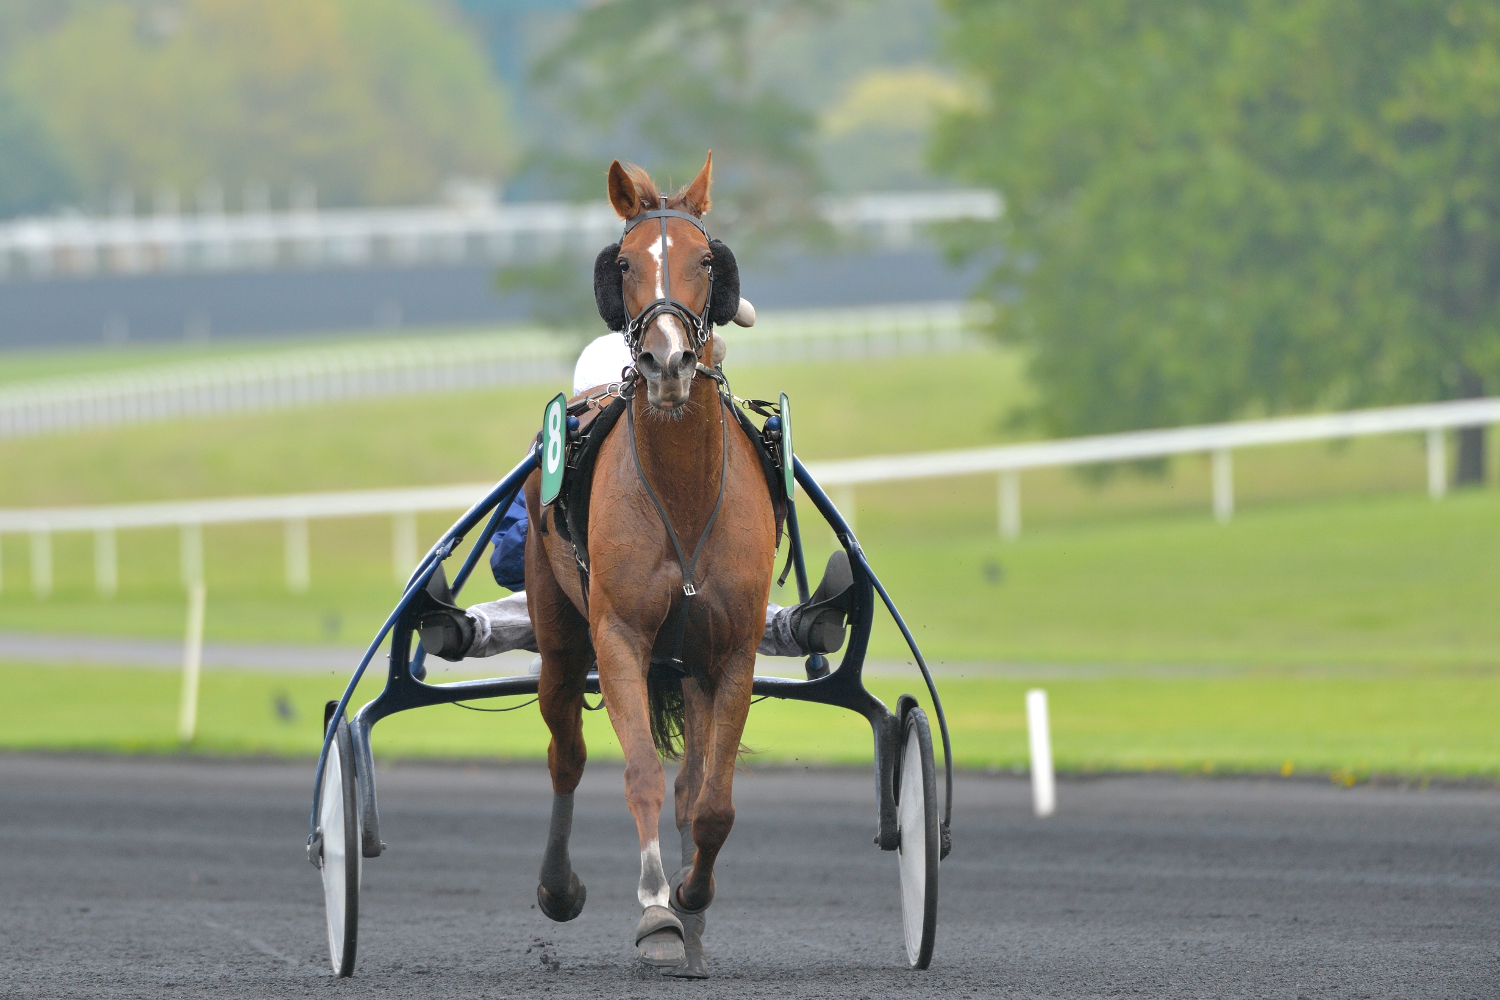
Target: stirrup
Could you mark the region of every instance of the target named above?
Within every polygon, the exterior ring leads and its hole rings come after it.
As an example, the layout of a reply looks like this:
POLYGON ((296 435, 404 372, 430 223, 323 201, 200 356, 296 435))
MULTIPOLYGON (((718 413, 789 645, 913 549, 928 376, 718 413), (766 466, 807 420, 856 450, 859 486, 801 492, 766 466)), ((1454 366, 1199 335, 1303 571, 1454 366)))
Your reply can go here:
POLYGON ((796 607, 793 634, 799 646, 809 654, 825 654, 835 652, 843 646, 846 633, 846 615, 851 612, 854 595, 852 573, 847 552, 841 548, 831 554, 822 579, 807 603, 796 607))
POLYGON ((413 618, 424 648, 430 653, 451 662, 462 661, 473 644, 475 633, 474 624, 465 611, 456 606, 442 566, 438 565, 425 589, 414 595, 408 607, 408 614, 413 618))

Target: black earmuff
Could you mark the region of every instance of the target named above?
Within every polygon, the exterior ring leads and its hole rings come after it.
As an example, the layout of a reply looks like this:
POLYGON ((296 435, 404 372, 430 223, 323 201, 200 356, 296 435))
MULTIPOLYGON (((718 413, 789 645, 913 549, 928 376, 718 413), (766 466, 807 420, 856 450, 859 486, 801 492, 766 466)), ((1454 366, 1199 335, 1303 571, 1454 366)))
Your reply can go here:
MULTIPOLYGON (((615 243, 604 248, 596 258, 594 269, 594 295, 599 314, 609 330, 620 331, 626 327, 627 320, 623 297, 622 275, 618 262, 620 243, 615 243)), ((736 279, 736 309, 738 296, 736 279)))
MULTIPOLYGON (((618 260, 621 244, 615 243, 604 248, 596 258, 594 269, 594 295, 599 314, 609 330, 620 331, 626 327, 627 319, 623 297, 623 282, 618 260)), ((712 256, 713 288, 709 311, 709 320, 712 325, 722 326, 731 322, 739 309, 740 297, 740 283, 737 262, 731 250, 722 241, 710 240, 709 245, 712 256)))
POLYGON ((738 311, 740 302, 740 280, 736 260, 731 250, 722 241, 710 239, 709 247, 713 257, 712 263, 713 281, 712 299, 709 309, 709 320, 712 325, 721 326, 730 323, 738 311))

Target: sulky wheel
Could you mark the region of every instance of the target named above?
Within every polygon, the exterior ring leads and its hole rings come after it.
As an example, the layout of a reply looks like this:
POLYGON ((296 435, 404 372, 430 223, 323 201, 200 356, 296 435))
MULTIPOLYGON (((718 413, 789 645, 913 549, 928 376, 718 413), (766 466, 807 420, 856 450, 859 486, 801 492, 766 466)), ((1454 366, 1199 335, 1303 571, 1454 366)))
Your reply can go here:
POLYGON ((936 932, 940 844, 936 776, 930 728, 924 710, 914 706, 904 716, 902 745, 898 767, 896 792, 903 927, 907 956, 912 968, 925 969, 930 965, 936 932))
POLYGON ((321 871, 324 888, 331 963, 337 977, 352 976, 356 954, 358 906, 362 863, 354 753, 348 722, 340 718, 328 752, 321 791, 318 829, 321 846, 321 871))

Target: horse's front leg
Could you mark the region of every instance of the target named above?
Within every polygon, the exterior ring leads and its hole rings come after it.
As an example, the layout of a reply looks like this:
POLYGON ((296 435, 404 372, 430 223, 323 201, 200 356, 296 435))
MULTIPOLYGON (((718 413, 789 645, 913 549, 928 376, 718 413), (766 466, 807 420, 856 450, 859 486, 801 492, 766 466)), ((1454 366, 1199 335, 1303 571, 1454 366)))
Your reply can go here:
MULTIPOLYGON (((689 676, 682 681, 685 715, 683 728, 684 751, 674 788, 675 819, 681 842, 681 866, 671 880, 672 887, 679 886, 691 869, 697 849, 693 837, 693 819, 697 800, 703 783, 705 759, 714 721, 714 699, 697 677, 689 676)), ((665 972, 669 976, 696 979, 709 977, 702 939, 706 929, 706 910, 684 911, 676 899, 668 903, 683 925, 687 964, 665 972)))
POLYGON ((696 677, 688 676, 682 682, 684 706, 683 755, 674 784, 674 820, 680 838, 682 875, 692 866, 696 848, 692 835, 693 809, 702 785, 706 754, 713 723, 713 699, 696 677))
POLYGON ((651 639, 617 621, 595 619, 595 638, 601 689, 610 719, 625 756, 625 791, 627 804, 637 824, 641 855, 641 871, 637 897, 644 911, 636 929, 636 944, 644 962, 661 967, 678 967, 686 962, 682 923, 669 909, 668 881, 663 868, 659 839, 659 820, 665 797, 665 772, 651 733, 647 678, 651 639))
POLYGON ((711 704, 712 718, 704 751, 703 774, 691 811, 693 843, 696 848, 691 868, 676 889, 673 906, 686 913, 698 913, 707 908, 714 898, 713 868, 718 854, 729 836, 735 817, 732 794, 734 772, 751 701, 755 655, 754 646, 731 655, 713 692, 711 704))

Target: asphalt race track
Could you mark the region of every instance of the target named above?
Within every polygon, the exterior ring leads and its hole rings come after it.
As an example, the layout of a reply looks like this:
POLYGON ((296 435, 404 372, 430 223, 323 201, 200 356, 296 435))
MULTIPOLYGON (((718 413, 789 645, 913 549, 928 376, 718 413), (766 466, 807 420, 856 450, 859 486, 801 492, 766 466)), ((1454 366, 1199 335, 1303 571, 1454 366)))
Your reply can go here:
POLYGON ((1500 994, 1500 792, 1478 789, 1339 788, 1309 780, 1203 780, 1133 777, 1061 782, 1057 817, 1032 820, 1026 783, 1013 777, 962 776, 958 783, 953 853, 942 869, 941 926, 932 970, 912 973, 903 966, 895 858, 873 848, 873 780, 866 772, 766 770, 739 776, 737 826, 723 856, 706 940, 715 978, 705 983, 666 980, 636 965, 631 940, 639 857, 616 763, 593 765, 578 798, 573 859, 590 892, 586 912, 572 924, 550 924, 534 907, 534 884, 547 822, 548 784, 539 766, 399 765, 379 775, 387 855, 366 863, 357 977, 334 982, 328 968, 319 879, 303 855, 311 765, 0 754, 0 995, 7 997, 661 997, 736 997, 1493 997, 1500 994))

